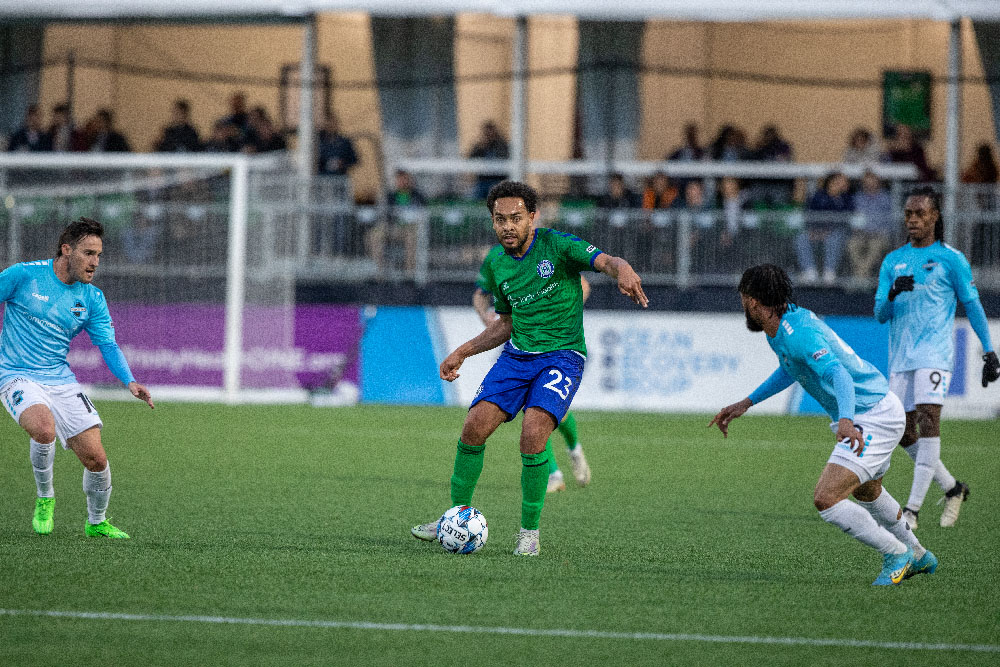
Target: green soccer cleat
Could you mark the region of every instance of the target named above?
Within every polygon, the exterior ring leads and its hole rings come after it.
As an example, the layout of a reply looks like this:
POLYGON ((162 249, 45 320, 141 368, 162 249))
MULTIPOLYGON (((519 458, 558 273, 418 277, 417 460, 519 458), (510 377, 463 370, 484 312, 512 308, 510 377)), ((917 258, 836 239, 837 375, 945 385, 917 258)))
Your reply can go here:
POLYGON ((53 517, 55 500, 51 497, 45 498, 39 496, 36 501, 32 524, 34 530, 37 534, 46 535, 53 533, 54 521, 53 517))
POLYGON ((85 523, 85 534, 89 537, 101 537, 117 539, 130 539, 128 534, 110 524, 108 519, 98 524, 85 523))
POLYGON ((883 556, 884 564, 880 573, 872 585, 875 586, 886 586, 897 585, 904 580, 911 567, 914 562, 914 554, 910 547, 906 551, 900 554, 886 554, 883 556))

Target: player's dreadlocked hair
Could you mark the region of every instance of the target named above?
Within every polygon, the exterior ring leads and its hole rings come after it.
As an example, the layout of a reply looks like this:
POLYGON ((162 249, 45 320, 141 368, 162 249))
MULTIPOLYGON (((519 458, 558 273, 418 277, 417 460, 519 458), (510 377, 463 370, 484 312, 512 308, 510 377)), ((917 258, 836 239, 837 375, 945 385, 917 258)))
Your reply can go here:
POLYGON ((762 304, 769 307, 775 308, 778 313, 783 314, 792 298, 792 285, 787 273, 781 268, 772 264, 761 264, 747 269, 742 275, 738 289, 739 293, 754 298, 762 304))
POLYGON ((538 194, 536 190, 527 184, 515 181, 508 180, 504 180, 491 188, 487 194, 486 203, 492 217, 494 205, 497 199, 509 197, 522 198, 526 209, 530 214, 537 211, 538 194))
POLYGON ((931 202, 938 214, 938 218, 935 224, 934 233, 935 240, 944 241, 943 226, 943 217, 941 211, 941 194, 931 186, 925 185, 917 187, 908 193, 908 197, 925 197, 931 202))
POLYGON ((87 236, 95 236, 99 238, 103 238, 103 227, 101 223, 95 220, 86 217, 82 217, 77 220, 72 222, 59 235, 56 257, 59 257, 62 253, 62 244, 68 244, 74 248, 80 240, 87 236))

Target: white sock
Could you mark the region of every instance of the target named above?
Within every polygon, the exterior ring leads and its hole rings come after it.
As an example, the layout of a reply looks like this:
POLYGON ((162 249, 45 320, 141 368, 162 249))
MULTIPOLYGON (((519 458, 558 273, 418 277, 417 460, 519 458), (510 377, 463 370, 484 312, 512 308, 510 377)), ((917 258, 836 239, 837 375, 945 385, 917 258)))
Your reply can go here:
MULTIPOLYGON (((935 438, 925 438, 928 440, 937 440, 938 460, 934 470, 933 479, 945 493, 949 491, 956 485, 956 479, 944 465, 940 458, 940 437, 935 438)), ((916 462, 918 458, 920 447, 920 442, 925 439, 918 439, 918 441, 912 445, 903 448, 906 453, 916 462)))
POLYGON ((85 468, 83 475, 83 489, 87 498, 88 519, 91 524, 98 524, 106 520, 106 513, 112 489, 111 482, 110 464, 108 464, 103 471, 93 472, 85 468))
POLYGON ((859 505, 868 511, 875 520, 904 544, 913 549, 916 558, 922 558, 926 550, 921 544, 900 514, 900 505, 884 487, 881 493, 875 501, 869 502, 858 501, 859 505))
POLYGON ((828 509, 820 511, 820 516, 826 521, 838 527, 859 541, 877 550, 883 554, 902 554, 908 549, 902 542, 875 521, 872 515, 860 506, 846 499, 840 501, 828 509))
POLYGON ((933 477, 940 458, 940 438, 920 438, 915 445, 918 449, 916 453, 913 480, 907 506, 914 510, 919 510, 923 503, 933 477))
POLYGON ((55 440, 46 444, 30 439, 30 458, 36 483, 37 497, 54 498, 53 472, 54 464, 55 440))

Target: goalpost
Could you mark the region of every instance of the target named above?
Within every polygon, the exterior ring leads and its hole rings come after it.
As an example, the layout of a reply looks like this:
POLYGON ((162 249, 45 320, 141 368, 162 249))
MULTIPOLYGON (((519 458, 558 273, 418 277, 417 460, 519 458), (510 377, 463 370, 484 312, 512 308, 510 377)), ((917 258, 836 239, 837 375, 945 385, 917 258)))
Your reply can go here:
MULTIPOLYGON (((295 274, 308 248, 310 200, 292 163, 284 156, 252 156, 228 154, 65 154, 0 154, 0 265, 55 256, 57 235, 68 222, 84 215, 101 221, 105 227, 104 255, 94 283, 107 295, 119 342, 137 377, 160 398, 232 402, 300 402, 309 398, 302 374, 332 374, 341 370, 348 353, 323 340, 304 348, 298 343, 304 323, 295 303, 295 274)), ((70 351, 70 366, 96 396, 120 397, 124 394, 85 335, 76 337, 70 351)), ((335 313, 341 319, 329 325, 326 312, 308 314, 312 328, 330 325, 331 335, 351 340, 354 335, 351 312, 335 313)))

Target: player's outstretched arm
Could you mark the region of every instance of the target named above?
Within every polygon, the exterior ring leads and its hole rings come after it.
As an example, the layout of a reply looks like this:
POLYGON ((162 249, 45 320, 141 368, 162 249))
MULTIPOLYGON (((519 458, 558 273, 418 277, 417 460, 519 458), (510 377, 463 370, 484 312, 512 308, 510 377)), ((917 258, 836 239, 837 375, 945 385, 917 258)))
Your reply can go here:
POLYGON ((708 426, 710 429, 713 425, 717 426, 724 436, 728 438, 728 426, 731 421, 741 416, 751 407, 752 403, 749 397, 738 402, 725 407, 712 419, 708 426))
POLYGON ((441 379, 451 382, 460 377, 458 370, 466 358, 494 348, 504 343, 510 339, 512 328, 511 314, 501 314, 499 318, 490 323, 482 333, 458 347, 446 357, 440 365, 439 372, 441 379))
POLYGON ((602 253, 594 260, 594 269, 610 276, 618 281, 618 287, 620 292, 632 299, 634 303, 640 305, 644 308, 648 307, 648 299, 641 286, 641 279, 628 262, 622 258, 602 253))
POLYGON ((147 403, 151 409, 155 408, 151 395, 148 389, 144 386, 135 381, 131 381, 127 386, 128 389, 133 396, 147 403))

